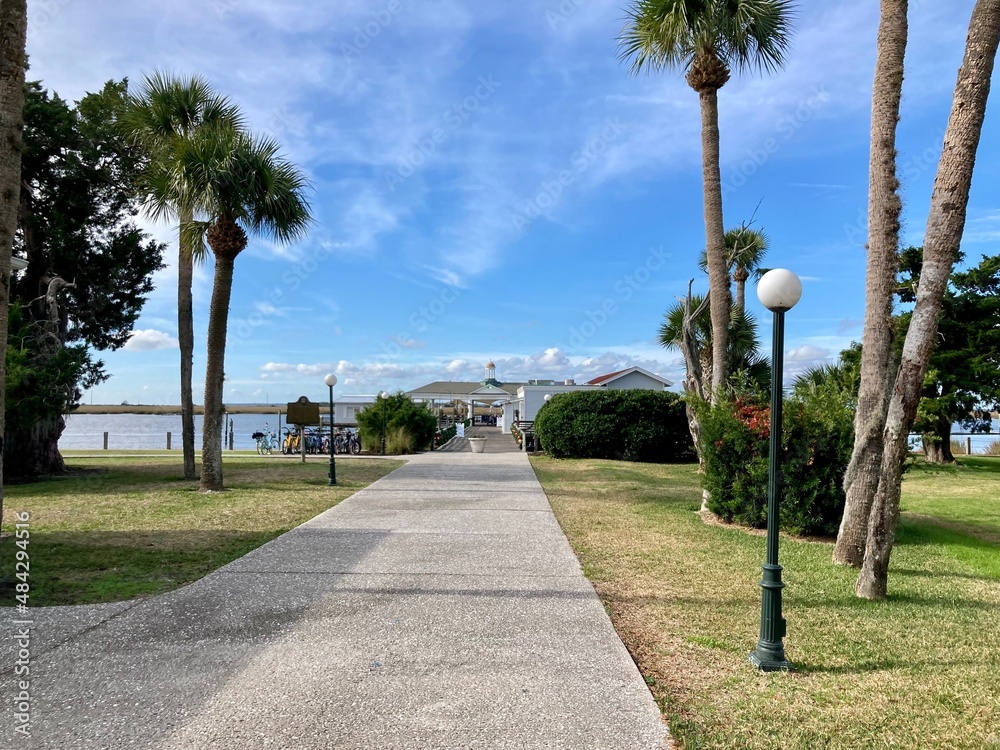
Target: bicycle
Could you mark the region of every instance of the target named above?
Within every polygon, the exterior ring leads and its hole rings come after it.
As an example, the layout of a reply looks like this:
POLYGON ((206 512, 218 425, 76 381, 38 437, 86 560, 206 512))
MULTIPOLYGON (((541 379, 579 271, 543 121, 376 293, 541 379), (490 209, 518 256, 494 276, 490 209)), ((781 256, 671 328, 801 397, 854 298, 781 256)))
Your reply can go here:
POLYGON ((265 423, 263 431, 259 431, 252 434, 251 438, 256 441, 256 448, 259 455, 270 455, 273 449, 278 448, 278 442, 275 433, 271 432, 267 423, 265 423))
POLYGON ((348 452, 354 455, 360 454, 361 450, 361 445, 360 440, 356 432, 347 429, 345 437, 345 452, 348 452))
POLYGON ((298 432, 287 428, 285 430, 285 437, 282 446, 282 452, 287 455, 297 453, 299 450, 300 441, 298 432))
POLYGON ((315 431, 307 431, 305 437, 305 442, 306 452, 310 454, 316 454, 320 452, 322 442, 319 434, 315 431))

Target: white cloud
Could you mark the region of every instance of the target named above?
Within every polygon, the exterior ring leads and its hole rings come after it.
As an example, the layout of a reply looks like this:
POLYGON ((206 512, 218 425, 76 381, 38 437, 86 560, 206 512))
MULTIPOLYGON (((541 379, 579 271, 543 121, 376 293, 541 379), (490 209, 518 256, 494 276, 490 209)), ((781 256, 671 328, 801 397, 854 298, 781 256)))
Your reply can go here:
POLYGON ((129 339, 124 346, 124 349, 128 351, 151 351, 175 348, 178 348, 178 339, 165 332, 153 329, 140 329, 132 332, 129 339))
POLYGON ((790 362, 812 362, 820 360, 825 360, 830 356, 830 352, 826 349, 808 344, 791 349, 785 354, 786 360, 790 362))

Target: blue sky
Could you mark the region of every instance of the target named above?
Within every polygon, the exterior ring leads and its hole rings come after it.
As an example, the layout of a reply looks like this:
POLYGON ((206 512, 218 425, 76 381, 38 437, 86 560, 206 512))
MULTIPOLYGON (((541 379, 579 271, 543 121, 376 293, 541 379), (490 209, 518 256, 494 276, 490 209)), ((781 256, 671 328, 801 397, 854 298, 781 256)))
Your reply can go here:
MULTIPOLYGON (((115 77, 136 80, 155 69, 201 74, 242 106, 252 127, 277 137, 311 179, 315 226, 306 239, 285 248, 254 239, 236 262, 225 397, 232 403, 325 398, 324 374, 337 372, 339 395, 411 388, 435 380, 478 380, 492 357, 500 380, 588 378, 636 364, 679 382, 683 360, 655 343, 662 316, 694 277, 696 291, 706 288, 695 263, 703 242, 698 99, 678 72, 633 77, 618 59, 615 38, 623 25, 625 1, 553 0, 477 4, 455 0, 343 0, 329 4, 303 0, 176 0, 123 4, 109 0, 29 2, 30 76, 72 101, 115 77)), ((862 332, 869 111, 879 4, 870 0, 801 3, 786 69, 771 77, 735 76, 719 94, 726 226, 736 226, 753 215, 772 240, 765 265, 792 269, 803 279, 803 300, 786 317, 787 371, 830 361, 862 332)), ((899 146, 906 244, 921 244, 931 188, 973 1, 913 2, 899 146)), ((178 403, 174 226, 147 223, 169 245, 169 259, 126 349, 102 355, 113 377, 84 398, 95 403, 178 403)), ((971 260, 1000 246, 999 150, 995 95, 981 142, 963 249, 971 260)), ((212 271, 210 261, 196 276, 196 401, 203 391, 204 339, 212 271)), ((770 320, 751 287, 747 301, 769 343, 770 320)))

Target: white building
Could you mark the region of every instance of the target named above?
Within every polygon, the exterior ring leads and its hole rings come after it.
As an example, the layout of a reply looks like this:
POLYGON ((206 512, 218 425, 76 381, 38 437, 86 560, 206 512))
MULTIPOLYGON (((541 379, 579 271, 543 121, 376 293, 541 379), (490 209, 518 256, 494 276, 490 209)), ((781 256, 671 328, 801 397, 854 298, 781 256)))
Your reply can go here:
MULTIPOLYGON (((355 395, 345 395, 334 398, 334 420, 336 425, 342 427, 357 427, 357 422, 356 414, 377 400, 377 396, 355 395)), ((329 413, 328 402, 318 402, 320 406, 321 421, 324 426, 329 424, 329 413)))
POLYGON ((533 421, 538 411, 545 402, 545 397, 567 392, 605 388, 612 389, 635 389, 666 390, 672 382, 639 367, 633 367, 600 376, 586 383, 578 384, 573 380, 530 380, 526 382, 503 383, 496 379, 495 365, 492 361, 486 364, 484 380, 479 382, 439 381, 414 389, 406 394, 415 400, 422 400, 433 405, 437 402, 468 404, 467 413, 473 414, 476 404, 487 404, 503 409, 497 423, 504 432, 509 432, 512 424, 517 421, 533 421))

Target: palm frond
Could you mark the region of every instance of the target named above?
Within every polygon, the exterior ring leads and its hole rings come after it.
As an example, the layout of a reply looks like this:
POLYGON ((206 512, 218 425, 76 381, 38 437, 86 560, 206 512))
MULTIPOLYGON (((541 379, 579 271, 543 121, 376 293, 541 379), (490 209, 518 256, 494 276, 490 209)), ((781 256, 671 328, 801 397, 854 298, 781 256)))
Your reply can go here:
POLYGON ((773 72, 782 66, 791 41, 791 24, 794 18, 794 3, 789 0, 634 0, 627 10, 625 24, 618 37, 619 59, 630 64, 630 72, 636 74, 648 69, 677 68, 685 71, 698 53, 714 55, 728 65, 742 71, 749 70, 773 72))
POLYGON ((687 69, 695 55, 695 24, 699 15, 700 6, 704 6, 705 2, 687 2, 683 0, 635 0, 626 12, 626 23, 619 35, 619 59, 630 64, 630 71, 636 75, 646 69, 658 70, 666 68, 687 69))
POLYGON ((208 129, 179 144, 174 167, 178 205, 186 206, 211 222, 223 219, 236 221, 249 233, 271 237, 284 244, 304 235, 312 221, 308 202, 305 197, 310 182, 298 168, 279 154, 279 146, 274 139, 256 137, 244 132, 225 129, 208 129))
POLYGON ((794 4, 791 0, 731 0, 718 3, 717 7, 727 6, 718 19, 721 47, 720 56, 737 70, 773 73, 782 67, 791 41, 791 25, 795 15, 794 4))

